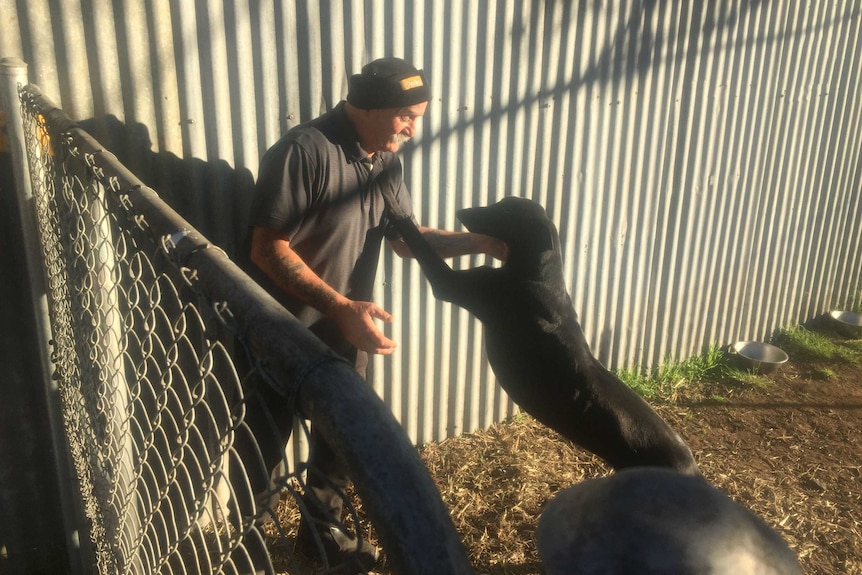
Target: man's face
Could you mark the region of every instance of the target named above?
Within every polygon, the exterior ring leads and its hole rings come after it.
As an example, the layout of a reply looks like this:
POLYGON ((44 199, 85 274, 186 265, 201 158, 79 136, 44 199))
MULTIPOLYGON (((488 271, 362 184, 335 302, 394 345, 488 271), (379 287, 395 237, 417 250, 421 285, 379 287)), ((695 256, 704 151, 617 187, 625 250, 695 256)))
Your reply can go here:
POLYGON ((366 151, 370 153, 381 151, 397 152, 402 144, 408 141, 416 135, 420 118, 424 115, 428 102, 423 102, 409 107, 372 110, 367 111, 369 115, 366 151))

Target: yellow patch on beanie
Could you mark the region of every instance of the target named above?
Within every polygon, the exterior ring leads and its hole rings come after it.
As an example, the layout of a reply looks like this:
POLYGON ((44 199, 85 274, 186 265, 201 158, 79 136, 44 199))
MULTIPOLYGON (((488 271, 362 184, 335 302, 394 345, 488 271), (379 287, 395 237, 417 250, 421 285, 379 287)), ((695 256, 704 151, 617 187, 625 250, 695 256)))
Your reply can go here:
POLYGON ((405 91, 419 87, 422 87, 424 84, 421 75, 414 75, 400 80, 401 88, 405 91))

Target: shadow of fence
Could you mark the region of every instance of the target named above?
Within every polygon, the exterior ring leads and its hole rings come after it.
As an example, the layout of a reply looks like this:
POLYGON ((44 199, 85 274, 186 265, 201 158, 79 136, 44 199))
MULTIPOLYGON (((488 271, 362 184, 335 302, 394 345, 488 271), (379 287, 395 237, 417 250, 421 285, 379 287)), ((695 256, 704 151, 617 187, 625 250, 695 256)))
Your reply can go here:
POLYGON ((247 168, 234 168, 224 160, 206 161, 197 158, 183 159, 169 152, 154 152, 148 128, 140 123, 124 123, 115 116, 108 115, 103 117, 84 120, 76 123, 116 156, 117 160, 149 187, 158 191, 160 197, 210 241, 226 251, 233 260, 242 256, 241 250, 247 224, 255 178, 247 168))

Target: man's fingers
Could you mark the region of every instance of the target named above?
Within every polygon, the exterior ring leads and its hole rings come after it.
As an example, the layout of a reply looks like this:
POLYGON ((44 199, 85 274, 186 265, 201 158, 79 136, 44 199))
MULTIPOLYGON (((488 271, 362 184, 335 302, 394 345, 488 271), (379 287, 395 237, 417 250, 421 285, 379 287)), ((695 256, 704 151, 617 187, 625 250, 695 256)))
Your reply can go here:
POLYGON ((391 323, 394 319, 394 316, 378 306, 372 305, 367 310, 370 315, 375 318, 383 321, 387 323, 391 323))
POLYGON ((388 355, 392 354, 397 349, 397 343, 387 337, 381 332, 378 330, 376 334, 377 340, 373 346, 375 354, 388 355))
POLYGON ((372 302, 351 302, 350 307, 343 310, 350 313, 343 313, 336 316, 336 320, 348 340, 357 348, 369 353, 384 355, 391 355, 397 349, 397 343, 390 339, 376 326, 373 320, 377 319, 387 322, 392 322, 395 318, 386 311, 372 302))
POLYGON ((378 333, 375 341, 369 343, 369 345, 365 348, 365 352, 382 355, 391 355, 397 350, 397 343, 386 337, 382 333, 378 333))

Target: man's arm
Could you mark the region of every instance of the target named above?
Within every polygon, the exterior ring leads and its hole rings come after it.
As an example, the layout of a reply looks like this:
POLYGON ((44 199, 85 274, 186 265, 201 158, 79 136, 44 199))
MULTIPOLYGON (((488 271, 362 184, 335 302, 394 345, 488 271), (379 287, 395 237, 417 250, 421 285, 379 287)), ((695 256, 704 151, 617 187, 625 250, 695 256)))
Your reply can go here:
MULTIPOLYGON (((418 227, 423 237, 440 258, 448 258, 476 254, 486 254, 500 260, 505 260, 508 254, 508 247, 505 242, 490 236, 468 232, 457 232, 425 227, 418 227)), ((403 239, 398 239, 390 242, 396 254, 403 258, 409 258, 414 257, 411 249, 403 239)))
POLYGON ((319 277, 290 246, 289 238, 283 233, 263 227, 254 227, 252 236, 251 261, 260 268, 283 290, 306 305, 313 307, 334 320, 348 341, 357 348, 367 352, 387 355, 393 353, 397 344, 385 336, 374 323, 375 318, 390 323, 393 319, 390 314, 372 302, 359 302, 351 300, 336 291, 319 277))

